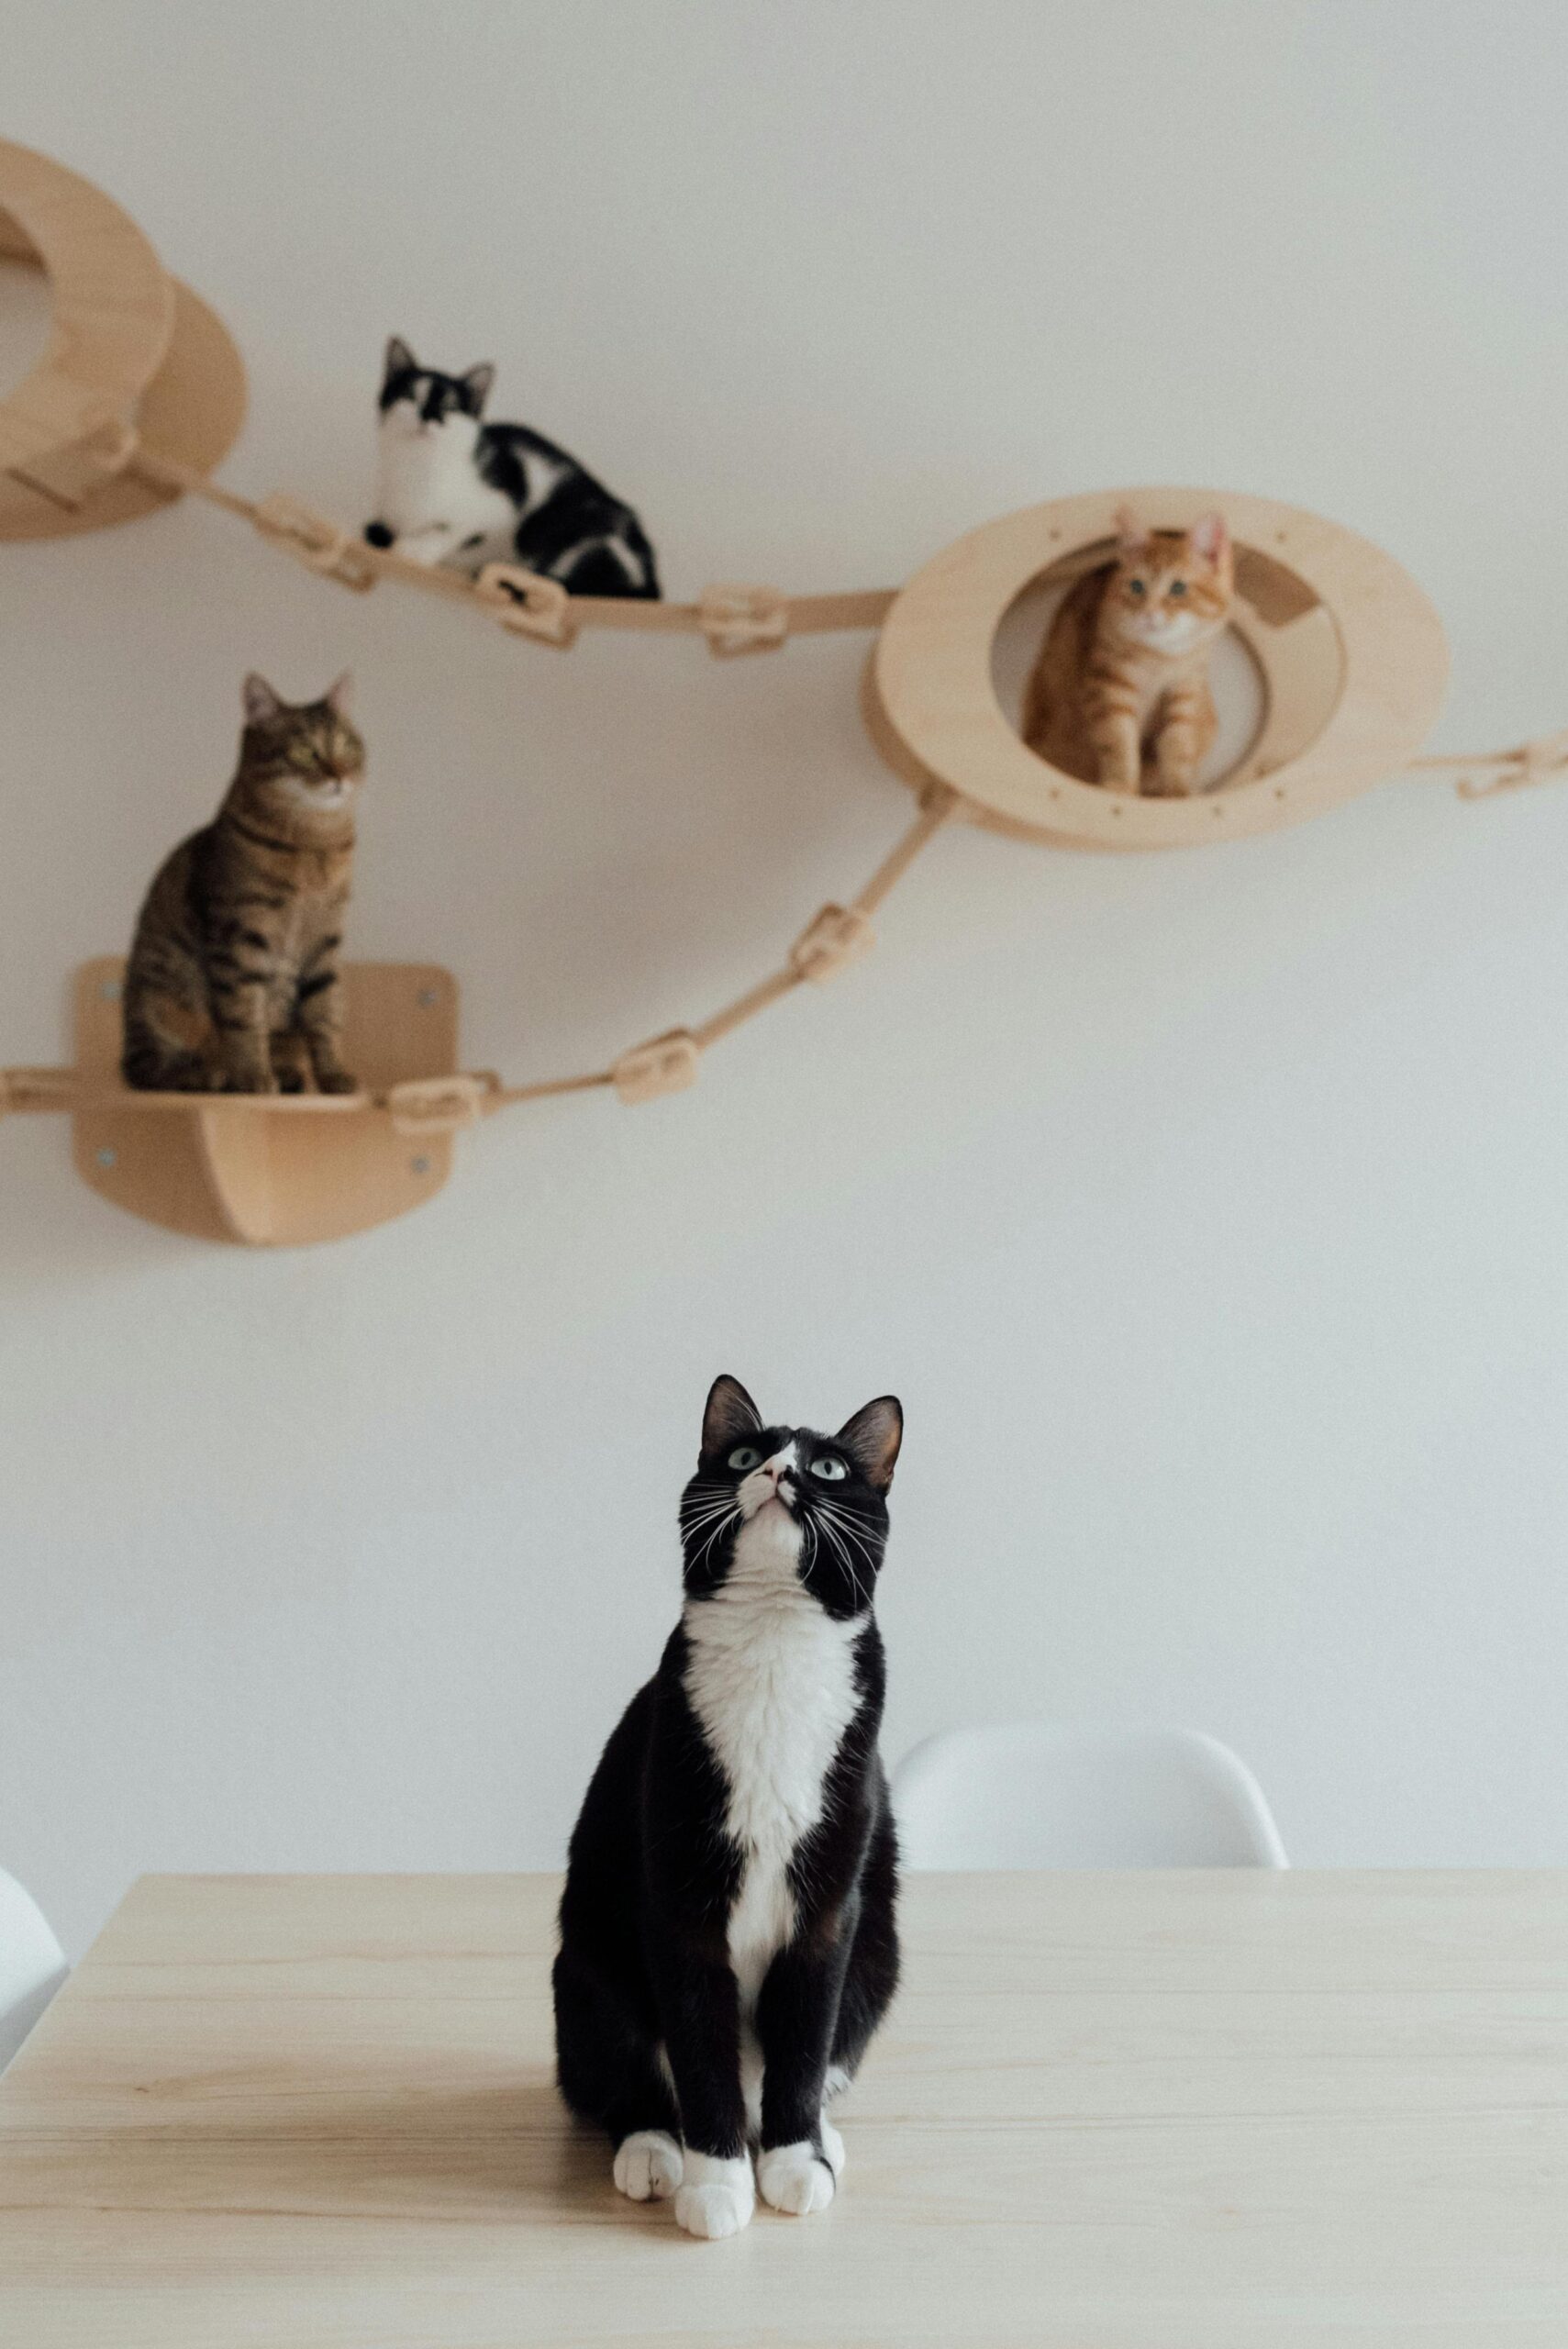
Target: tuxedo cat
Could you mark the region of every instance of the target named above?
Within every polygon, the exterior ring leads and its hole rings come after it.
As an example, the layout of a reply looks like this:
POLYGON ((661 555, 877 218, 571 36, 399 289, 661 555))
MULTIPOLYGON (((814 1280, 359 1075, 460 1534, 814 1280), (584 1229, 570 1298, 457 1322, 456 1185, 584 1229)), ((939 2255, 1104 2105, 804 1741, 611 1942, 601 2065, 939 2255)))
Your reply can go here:
POLYGON ((595 480, 571 455, 524 426, 481 421, 495 370, 484 363, 456 378, 420 366, 408 346, 395 336, 387 344, 380 398, 378 513, 362 532, 368 542, 427 565, 447 564, 474 577, 488 562, 514 561, 580 595, 657 599, 661 594, 654 554, 635 512, 595 480))
POLYGON ((766 1426, 743 1386, 723 1375, 707 1397, 698 1465, 680 1505, 685 1603, 655 1675, 633 1699, 604 1750, 572 1840, 554 1983, 559 2081, 568 2105, 612 2138, 614 2184, 633 2200, 674 2196, 677 2222, 694 2236, 726 2237, 750 2222, 756 2188, 774 2210, 805 2216, 832 2200, 845 2150, 824 2106, 851 2077, 897 1984, 896 1843, 877 1741, 884 1690, 884 1650, 871 1606, 889 1525, 885 1500, 903 1434, 900 1405, 889 1396, 869 1403, 831 1437, 803 1428, 766 1426))

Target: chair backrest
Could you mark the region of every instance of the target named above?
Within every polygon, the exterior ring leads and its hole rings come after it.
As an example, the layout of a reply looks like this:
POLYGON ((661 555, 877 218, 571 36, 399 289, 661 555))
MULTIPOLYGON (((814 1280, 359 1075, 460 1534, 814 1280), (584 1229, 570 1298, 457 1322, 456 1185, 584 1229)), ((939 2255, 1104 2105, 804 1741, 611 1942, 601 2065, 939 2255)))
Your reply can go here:
POLYGON ((893 1801, 906 1865, 916 1869, 1097 1868, 1243 1865, 1284 1868, 1288 1864, 1274 1821, 1256 1779, 1234 1753, 1210 1737, 1183 1730, 1056 1726, 1025 1722, 972 1726, 938 1734, 913 1749, 894 1775, 893 1801))
POLYGON ((0 1870, 0 2071, 3 2071, 70 1972, 61 1947, 39 1908, 21 1885, 0 1870))

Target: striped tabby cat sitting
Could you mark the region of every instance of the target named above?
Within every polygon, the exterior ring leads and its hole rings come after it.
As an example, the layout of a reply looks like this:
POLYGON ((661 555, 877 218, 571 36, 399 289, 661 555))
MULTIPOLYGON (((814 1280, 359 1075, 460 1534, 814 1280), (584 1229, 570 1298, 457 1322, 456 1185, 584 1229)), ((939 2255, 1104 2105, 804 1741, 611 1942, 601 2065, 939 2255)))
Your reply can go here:
POLYGON ((1233 600, 1233 551, 1226 522, 1217 511, 1204 515, 1185 531, 1148 531, 1125 507, 1117 517, 1118 538, 1116 561, 1080 578, 1057 609, 1027 689, 1021 730, 1028 746, 1062 771, 1117 792, 1184 797, 1199 788, 1198 774, 1218 728, 1208 676, 1209 653, 1229 620, 1233 600))
POLYGON ((339 1056, 345 1001, 338 958, 354 849, 353 808, 364 768, 364 743, 347 718, 348 679, 342 678, 318 701, 291 707, 255 674, 244 685, 244 723, 238 770, 215 819, 181 844, 159 869, 142 906, 125 979, 123 1073, 127 1084, 144 1090, 351 1094, 357 1085, 339 1056))

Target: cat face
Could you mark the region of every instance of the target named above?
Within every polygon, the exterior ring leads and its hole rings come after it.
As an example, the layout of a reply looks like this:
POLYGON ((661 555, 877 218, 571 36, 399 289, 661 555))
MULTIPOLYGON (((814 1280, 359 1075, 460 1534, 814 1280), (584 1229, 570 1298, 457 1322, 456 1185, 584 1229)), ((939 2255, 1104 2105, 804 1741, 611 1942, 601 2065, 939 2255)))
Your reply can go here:
POLYGON ((1148 532, 1125 510, 1118 517, 1119 540, 1117 562, 1106 588, 1103 615, 1124 641, 1169 656, 1189 653, 1219 631, 1227 621, 1233 599, 1233 554, 1227 525, 1218 512, 1205 515, 1185 532, 1148 532))
POLYGON ((846 1620, 870 1606, 889 1530, 886 1499, 902 1438, 902 1407, 890 1396, 864 1406, 832 1437, 804 1427, 766 1426, 747 1391, 735 1379, 721 1375, 710 1391, 705 1415, 698 1466, 683 1497, 680 1512, 686 1591, 700 1597, 731 1582, 803 1586, 830 1615, 846 1620))
POLYGON ((245 679, 243 755, 245 769, 254 785, 292 806, 323 817, 346 812, 359 790, 365 764, 365 744, 347 717, 350 686, 347 674, 339 679, 321 700, 297 706, 285 704, 263 678, 253 673, 245 679))
POLYGON ((471 444, 495 377, 495 367, 484 362, 456 377, 420 366, 410 348, 395 336, 387 344, 379 405, 383 429, 403 439, 428 438, 452 430, 471 444))

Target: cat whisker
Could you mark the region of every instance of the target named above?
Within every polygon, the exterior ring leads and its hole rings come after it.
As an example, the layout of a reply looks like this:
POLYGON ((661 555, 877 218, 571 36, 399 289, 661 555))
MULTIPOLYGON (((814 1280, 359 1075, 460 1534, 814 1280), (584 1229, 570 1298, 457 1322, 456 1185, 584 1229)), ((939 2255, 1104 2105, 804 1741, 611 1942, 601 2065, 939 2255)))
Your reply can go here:
POLYGON ((714 1544, 730 1522, 739 1522, 741 1514, 739 1508, 735 1507, 722 1513, 712 1525, 692 1562, 695 1565, 700 1565, 705 1562, 714 1544))
POLYGON ((863 1556, 867 1564, 874 1569, 876 1559, 873 1548, 856 1521, 832 1503, 818 1504, 824 1514, 833 1521, 863 1556))
POLYGON ((682 1513, 681 1524, 684 1531, 695 1531, 717 1518, 733 1513, 734 1504, 729 1502, 709 1503, 704 1508, 682 1513))
POLYGON ((869 1605, 869 1598, 862 1584, 859 1572, 846 1542, 852 1543, 873 1579, 877 1563, 873 1550, 852 1520, 829 1503, 817 1503, 825 1525, 843 1558, 857 1598, 862 1606, 869 1605))
POLYGON ((842 1563, 859 1607, 863 1608, 869 1603, 862 1588, 853 1559, 831 1520, 831 1512, 824 1508, 821 1512, 822 1529, 842 1563))

